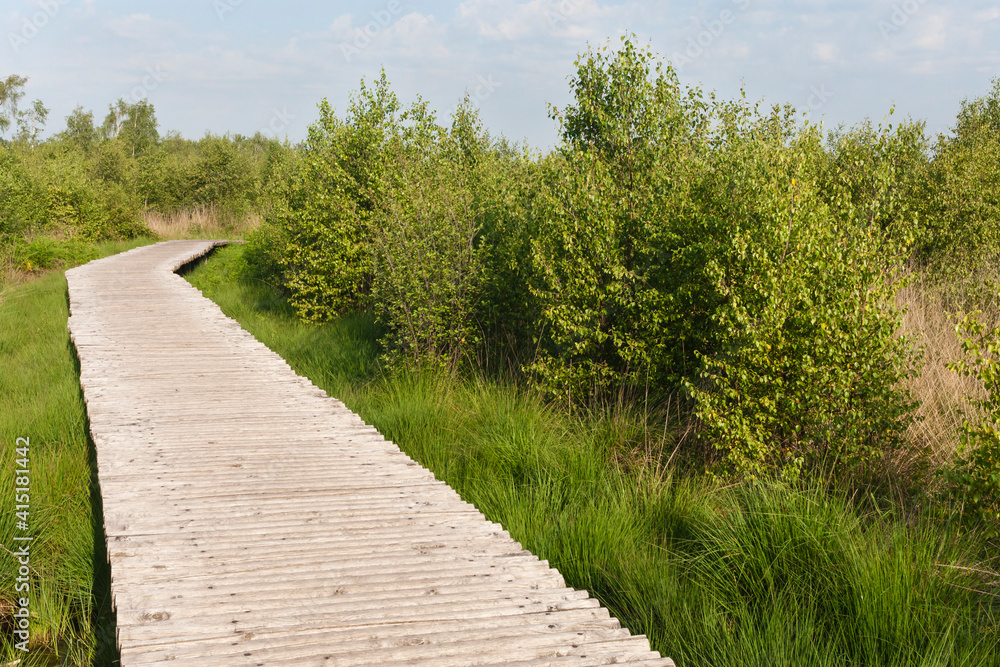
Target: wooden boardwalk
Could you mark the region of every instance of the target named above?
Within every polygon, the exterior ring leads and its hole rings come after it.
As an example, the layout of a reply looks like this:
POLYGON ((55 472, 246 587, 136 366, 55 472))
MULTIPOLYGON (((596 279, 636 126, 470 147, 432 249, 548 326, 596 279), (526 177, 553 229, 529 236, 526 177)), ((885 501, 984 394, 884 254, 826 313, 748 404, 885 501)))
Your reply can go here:
POLYGON ((206 241, 178 241, 141 248, 68 271, 71 334, 80 358, 81 378, 96 451, 123 666, 169 663, 181 665, 431 665, 673 665, 650 649, 645 636, 632 636, 585 592, 568 588, 560 574, 530 553, 339 402, 294 373, 284 361, 249 335, 173 271, 217 245, 206 241))

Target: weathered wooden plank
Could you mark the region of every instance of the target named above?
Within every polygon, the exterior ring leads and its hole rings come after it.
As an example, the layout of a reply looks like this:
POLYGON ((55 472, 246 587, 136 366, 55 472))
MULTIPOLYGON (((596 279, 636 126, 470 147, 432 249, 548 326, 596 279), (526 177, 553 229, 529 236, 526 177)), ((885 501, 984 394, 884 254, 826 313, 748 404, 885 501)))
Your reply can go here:
POLYGON ((252 641, 254 645, 281 645, 323 643, 335 647, 339 639, 367 638, 374 641, 405 641, 438 632, 489 633, 495 630, 502 632, 508 628, 518 628, 521 632, 566 631, 608 628, 617 629, 621 625, 602 607, 591 607, 584 609, 558 611, 527 615, 440 619, 416 622, 389 622, 355 623, 336 628, 298 628, 297 634, 288 633, 289 627, 277 624, 257 632, 229 633, 223 636, 203 633, 189 635, 182 640, 172 643, 136 642, 135 647, 148 653, 156 650, 171 651, 179 649, 190 649, 202 652, 213 649, 218 639, 229 639, 235 644, 252 641))
MULTIPOLYGON (((314 657, 317 651, 334 647, 340 653, 367 651, 388 647, 426 644, 430 645, 466 641, 478 642, 527 636, 535 637, 542 636, 550 644, 570 644, 581 639, 614 639, 628 637, 628 632, 619 628, 611 619, 589 620, 577 620, 570 623, 525 623, 523 617, 511 617, 508 624, 494 623, 485 629, 481 623, 430 624, 401 626, 379 626, 377 635, 370 628, 335 630, 305 636, 296 641, 291 641, 285 636, 258 635, 246 640, 233 642, 232 646, 223 648, 239 655, 249 652, 258 659, 289 659, 314 657)), ((217 654, 220 647, 213 644, 172 647, 161 651, 143 654, 137 662, 146 665, 161 660, 192 660, 217 654)))
POLYGON ((184 263, 209 251, 216 242, 184 241, 141 248, 68 271, 71 337, 80 357, 80 376, 96 451, 123 664, 272 665, 534 665, 673 664, 650 651, 646 637, 631 635, 585 592, 567 588, 561 575, 529 552, 351 411, 298 375, 174 272, 184 263))

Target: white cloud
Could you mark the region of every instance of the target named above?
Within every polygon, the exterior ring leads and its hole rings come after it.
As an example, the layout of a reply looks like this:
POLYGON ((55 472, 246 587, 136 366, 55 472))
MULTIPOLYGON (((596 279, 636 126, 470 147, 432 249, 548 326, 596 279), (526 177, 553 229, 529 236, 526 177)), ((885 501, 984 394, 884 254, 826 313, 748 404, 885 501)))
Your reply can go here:
POLYGON ((132 14, 128 16, 110 17, 106 23, 107 30, 116 36, 128 39, 145 39, 155 35, 164 24, 159 22, 154 22, 152 16, 148 14, 132 14))
POLYGON ((827 42, 822 43, 818 43, 814 45, 814 55, 820 60, 827 63, 831 63, 836 62, 838 50, 836 43, 827 42))
POLYGON ((989 9, 977 12, 974 15, 974 19, 978 22, 986 22, 1000 19, 1000 8, 994 7, 989 9))
POLYGON ((524 3, 513 0, 466 0, 457 7, 455 29, 468 31, 490 40, 520 41, 555 36, 577 39, 608 36, 598 29, 602 22, 622 14, 623 6, 599 6, 595 0, 530 0, 524 3))
POLYGON ((914 28, 917 32, 913 43, 920 48, 934 50, 941 50, 947 45, 951 34, 949 16, 943 12, 928 15, 925 19, 921 16, 914 28))
POLYGON ((77 3, 74 7, 74 13, 77 19, 86 19, 95 17, 97 15, 96 4, 96 0, 82 0, 82 2, 77 3))
POLYGON ((428 16, 414 12, 401 18, 385 30, 385 39, 380 42, 386 46, 382 48, 404 55, 412 57, 421 57, 434 60, 448 58, 453 56, 449 48, 446 28, 437 23, 433 16, 428 16))
POLYGON ((349 13, 340 16, 329 26, 329 31, 335 39, 348 39, 353 36, 354 28, 352 27, 353 21, 353 15, 349 13))

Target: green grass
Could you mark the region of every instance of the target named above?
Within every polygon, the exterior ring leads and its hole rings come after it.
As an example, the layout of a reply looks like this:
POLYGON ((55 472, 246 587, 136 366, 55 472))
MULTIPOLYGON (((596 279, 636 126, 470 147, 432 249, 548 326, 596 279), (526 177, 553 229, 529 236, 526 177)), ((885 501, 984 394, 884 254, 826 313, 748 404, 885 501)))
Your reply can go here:
POLYGON ((304 325, 269 286, 241 282, 236 275, 241 248, 226 248, 192 271, 187 278, 304 376, 343 401, 533 551, 559 568, 571 586, 588 589, 634 632, 648 634, 655 649, 682 665, 1000 665, 1000 609, 995 558, 976 537, 937 519, 866 510, 827 489, 765 485, 725 487, 704 478, 632 466, 627 471, 615 464, 633 445, 642 420, 632 415, 573 417, 547 406, 531 392, 474 378, 455 382, 422 371, 384 374, 378 365, 377 324, 365 315, 355 315, 326 326, 304 325))
MULTIPOLYGON (((108 665, 114 658, 114 624, 109 605, 102 525, 99 519, 99 499, 92 481, 91 449, 84 406, 80 392, 77 360, 67 332, 68 305, 64 272, 54 272, 0 289, 0 471, 0 498, 4 504, 0 514, 0 542, 5 548, 0 554, 0 663, 22 659, 21 665, 108 665), (27 657, 14 649, 11 640, 11 603, 15 597, 16 564, 9 552, 15 533, 14 500, 15 441, 20 437, 30 438, 31 491, 30 530, 35 538, 31 548, 31 652, 27 657)), ((92 245, 79 260, 110 255, 150 241, 92 245)))

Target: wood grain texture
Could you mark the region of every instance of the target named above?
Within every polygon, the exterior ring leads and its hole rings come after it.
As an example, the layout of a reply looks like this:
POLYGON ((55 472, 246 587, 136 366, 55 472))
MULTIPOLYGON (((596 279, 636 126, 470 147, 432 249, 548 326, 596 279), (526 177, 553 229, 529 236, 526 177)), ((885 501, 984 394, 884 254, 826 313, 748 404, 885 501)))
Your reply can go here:
POLYGON ((567 588, 561 574, 533 555, 344 406, 300 376, 174 272, 222 242, 178 240, 140 248, 68 271, 71 336, 80 358, 80 377, 96 450, 122 665, 423 665, 443 667, 477 665, 583 666, 627 663, 663 667, 674 663, 651 650, 645 636, 632 636, 585 592, 567 588))

